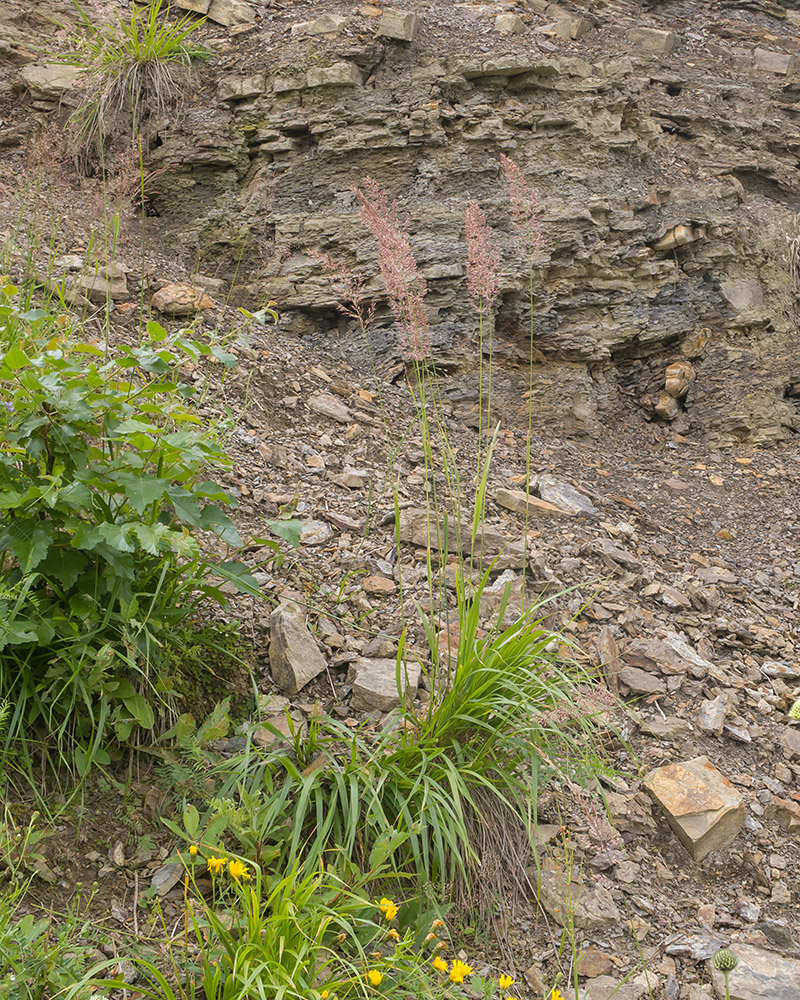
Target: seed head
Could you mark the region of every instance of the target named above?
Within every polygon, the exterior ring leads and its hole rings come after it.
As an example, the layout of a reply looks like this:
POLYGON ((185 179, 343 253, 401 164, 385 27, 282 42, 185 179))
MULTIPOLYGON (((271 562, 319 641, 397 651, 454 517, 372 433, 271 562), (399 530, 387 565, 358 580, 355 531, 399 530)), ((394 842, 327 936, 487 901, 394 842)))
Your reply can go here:
POLYGON ((738 957, 730 950, 724 947, 714 955, 712 961, 713 968, 724 973, 728 973, 734 969, 738 964, 738 957))
POLYGON ((500 161, 509 184, 513 225, 525 239, 532 259, 537 259, 541 253, 543 238, 539 218, 538 196, 528 183, 518 165, 503 153, 500 153, 500 161))

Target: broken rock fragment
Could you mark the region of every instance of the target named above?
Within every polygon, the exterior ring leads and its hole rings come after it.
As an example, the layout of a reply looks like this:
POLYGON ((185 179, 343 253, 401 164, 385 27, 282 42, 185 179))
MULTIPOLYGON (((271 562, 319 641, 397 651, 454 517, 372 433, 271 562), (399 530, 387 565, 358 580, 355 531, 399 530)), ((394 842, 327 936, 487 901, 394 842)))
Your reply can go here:
POLYGON ((280 689, 289 694, 295 694, 326 668, 326 660, 307 628, 304 616, 295 610, 280 605, 270 616, 270 667, 273 679, 280 689))
POLYGON ((173 316, 185 316, 215 307, 214 303, 203 289, 183 282, 166 284, 154 294, 151 300, 151 306, 161 313, 173 316))
POLYGON ((669 824, 678 838, 693 858, 699 861, 712 851, 727 847, 743 827, 745 818, 745 807, 741 796, 728 779, 723 776, 705 756, 683 762, 670 764, 650 772, 644 779, 644 786, 662 809, 669 824))
POLYGON ((401 692, 413 699, 421 678, 421 669, 419 663, 408 663, 401 668, 400 691, 398 691, 396 659, 370 658, 360 657, 349 666, 348 680, 353 686, 352 706, 354 710, 367 712, 377 710, 385 712, 401 707, 401 692))
POLYGON ((608 932, 609 926, 620 919, 620 914, 610 891, 602 886, 588 887, 576 870, 567 873, 548 860, 543 864, 539 878, 539 899, 543 907, 561 926, 567 926, 571 918, 575 928, 591 931, 595 930, 608 932))

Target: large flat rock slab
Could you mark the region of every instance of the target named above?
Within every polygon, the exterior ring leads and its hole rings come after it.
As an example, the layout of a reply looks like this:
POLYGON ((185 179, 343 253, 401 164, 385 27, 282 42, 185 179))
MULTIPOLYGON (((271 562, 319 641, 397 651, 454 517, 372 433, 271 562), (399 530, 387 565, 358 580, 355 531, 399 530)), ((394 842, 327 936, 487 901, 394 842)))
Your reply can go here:
POLYGON ((741 795, 705 756, 670 764, 650 772, 644 777, 644 786, 661 808, 675 834, 693 858, 699 861, 712 851, 727 847, 742 829, 745 819, 745 808, 741 795))
MULTIPOLYGON (((800 996, 800 961, 783 956, 775 952, 764 950, 751 945, 732 943, 730 949, 738 957, 738 965, 729 975, 728 983, 731 1000, 798 1000, 800 996)), ((722 974, 713 969, 709 960, 709 965, 716 996, 720 998, 725 997, 724 978, 722 974)))

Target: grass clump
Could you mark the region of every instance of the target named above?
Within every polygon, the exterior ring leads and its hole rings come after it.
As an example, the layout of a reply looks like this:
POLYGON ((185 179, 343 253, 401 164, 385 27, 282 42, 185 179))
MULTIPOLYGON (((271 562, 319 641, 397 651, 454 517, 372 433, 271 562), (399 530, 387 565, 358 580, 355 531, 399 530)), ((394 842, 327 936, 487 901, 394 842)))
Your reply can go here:
POLYGON ((135 150, 140 136, 146 149, 149 142, 152 121, 172 106, 185 90, 191 61, 209 54, 190 38, 205 21, 184 13, 177 21, 170 19, 170 5, 158 0, 143 4, 131 3, 129 13, 117 10, 105 19, 73 0, 78 11, 80 32, 74 49, 64 58, 84 71, 82 87, 87 97, 71 118, 76 128, 77 162, 84 170, 94 161, 102 158, 106 144, 126 136, 125 145, 135 150))

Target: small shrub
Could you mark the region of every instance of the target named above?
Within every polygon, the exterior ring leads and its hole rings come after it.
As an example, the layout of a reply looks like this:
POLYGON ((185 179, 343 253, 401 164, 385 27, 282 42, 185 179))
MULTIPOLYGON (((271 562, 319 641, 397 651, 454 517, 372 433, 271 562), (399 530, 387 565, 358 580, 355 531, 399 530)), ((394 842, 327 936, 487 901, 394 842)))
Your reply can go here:
MULTIPOLYGON (((181 380, 181 367, 207 356, 230 368, 236 361, 221 345, 192 339, 186 329, 173 337, 152 320, 140 345, 106 350, 65 327, 49 340, 38 339, 35 323, 52 332, 47 316, 21 313, 15 306, 16 289, 5 283, 0 294, 0 432, 0 508, 4 513, 0 537, 0 693, 13 707, 5 743, 39 728, 44 737, 54 734, 60 746, 78 744, 74 759, 80 772, 100 749, 100 736, 110 727, 119 740, 128 740, 136 729, 153 730, 157 716, 152 702, 165 704, 170 687, 161 665, 179 660, 182 643, 203 599, 225 604, 221 583, 228 581, 245 594, 260 595, 255 580, 240 562, 216 557, 201 546, 201 536, 216 537, 216 546, 228 551, 243 544, 226 510, 235 505, 231 494, 205 475, 207 468, 228 469, 231 463, 218 443, 217 433, 192 406, 197 389, 181 380)), ((280 555, 275 539, 260 539, 275 559, 280 555)), ((289 521, 274 526, 285 537, 294 531, 289 521)))

